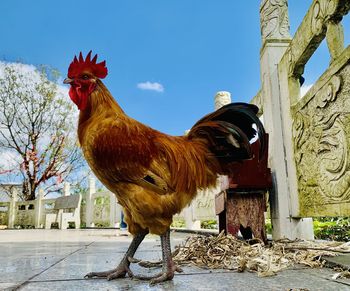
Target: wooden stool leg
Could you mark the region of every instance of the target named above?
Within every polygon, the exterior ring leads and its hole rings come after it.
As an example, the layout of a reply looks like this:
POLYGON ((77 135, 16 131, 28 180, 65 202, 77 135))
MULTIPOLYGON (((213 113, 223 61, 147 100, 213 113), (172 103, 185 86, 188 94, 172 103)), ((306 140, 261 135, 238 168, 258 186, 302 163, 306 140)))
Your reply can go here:
POLYGON ((227 196, 226 215, 226 219, 227 231, 233 235, 237 235, 237 234, 240 229, 242 234, 245 239, 250 238, 253 233, 254 237, 260 239, 265 243, 267 242, 265 227, 265 220, 264 213, 266 210, 266 206, 265 195, 261 193, 251 193, 243 194, 235 193, 231 193, 227 196))

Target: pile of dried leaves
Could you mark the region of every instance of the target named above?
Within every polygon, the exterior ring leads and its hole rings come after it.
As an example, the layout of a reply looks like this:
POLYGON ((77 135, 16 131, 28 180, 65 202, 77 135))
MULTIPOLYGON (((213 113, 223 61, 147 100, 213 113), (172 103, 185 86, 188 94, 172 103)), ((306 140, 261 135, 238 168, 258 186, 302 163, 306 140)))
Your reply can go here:
POLYGON ((271 276, 282 270, 297 264, 301 264, 312 268, 319 267, 323 267, 324 263, 323 256, 335 256, 340 253, 350 253, 350 243, 332 242, 319 242, 299 241, 281 240, 272 242, 270 245, 266 246, 261 242, 256 241, 255 245, 240 240, 231 235, 226 235, 222 232, 217 236, 195 236, 189 237, 183 245, 177 247, 173 255, 174 261, 179 265, 194 265, 202 268, 235 270, 239 272, 248 271, 257 272, 259 276, 271 276))

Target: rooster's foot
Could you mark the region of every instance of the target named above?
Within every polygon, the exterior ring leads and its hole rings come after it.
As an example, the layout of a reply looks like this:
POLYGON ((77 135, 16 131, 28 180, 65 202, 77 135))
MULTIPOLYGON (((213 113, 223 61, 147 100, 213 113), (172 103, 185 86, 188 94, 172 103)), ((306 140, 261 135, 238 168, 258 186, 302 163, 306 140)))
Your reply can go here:
POLYGON ((111 280, 119 278, 124 278, 127 273, 130 278, 134 277, 132 272, 127 264, 122 264, 124 265, 119 265, 117 268, 110 270, 102 272, 91 272, 85 275, 84 278, 92 278, 94 277, 107 278, 107 280, 111 280))
POLYGON ((172 258, 171 250, 170 245, 170 230, 168 229, 165 233, 160 236, 161 237, 162 255, 163 259, 162 261, 163 263, 163 267, 162 272, 157 274, 153 276, 134 276, 135 279, 146 280, 150 280, 150 285, 152 285, 170 280, 172 280, 175 272, 182 272, 182 269, 180 267, 176 266, 172 258))
POLYGON ((168 281, 173 279, 175 271, 176 272, 180 273, 184 271, 179 267, 174 265, 173 267, 167 270, 156 274, 152 276, 136 275, 134 275, 133 279, 144 280, 148 280, 150 281, 150 285, 153 285, 162 282, 168 281))
POLYGON ((94 277, 107 278, 107 280, 111 280, 119 278, 124 278, 127 273, 130 278, 134 277, 133 276, 133 274, 130 268, 130 263, 128 259, 128 257, 132 257, 135 253, 139 245, 142 241, 148 232, 149 231, 145 230, 135 235, 125 255, 119 264, 116 268, 108 271, 100 272, 92 272, 85 275, 84 278, 92 278, 94 277))

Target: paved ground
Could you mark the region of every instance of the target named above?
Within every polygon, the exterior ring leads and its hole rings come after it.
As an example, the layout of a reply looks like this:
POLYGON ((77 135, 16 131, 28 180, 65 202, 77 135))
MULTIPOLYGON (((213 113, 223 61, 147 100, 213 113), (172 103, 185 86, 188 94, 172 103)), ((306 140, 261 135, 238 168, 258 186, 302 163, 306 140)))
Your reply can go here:
MULTIPOLYGON (((229 272, 222 270, 211 271, 186 266, 183 274, 176 274, 174 280, 151 287, 146 282, 128 279, 122 279, 110 281, 103 279, 82 279, 87 272, 104 270, 115 267, 127 248, 131 238, 116 230, 2 230, 0 234, 0 290, 156 290, 278 290, 350 290, 350 281, 334 281, 330 278, 335 273, 329 269, 311 269, 299 268, 284 271, 273 277, 265 278, 259 278, 256 274, 247 272, 243 273, 229 272)), ((148 235, 135 256, 147 260, 159 260, 161 255, 159 237, 148 235)), ((189 235, 181 233, 172 233, 172 244, 177 245, 189 235)), ((133 272, 146 273, 150 271, 133 264, 133 272)))

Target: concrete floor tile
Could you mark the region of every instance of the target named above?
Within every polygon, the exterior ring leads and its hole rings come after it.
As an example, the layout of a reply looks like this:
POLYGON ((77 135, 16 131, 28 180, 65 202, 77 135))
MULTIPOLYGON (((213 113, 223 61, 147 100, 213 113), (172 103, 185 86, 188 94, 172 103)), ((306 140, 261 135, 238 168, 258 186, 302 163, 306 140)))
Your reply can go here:
MULTIPOLYGON (((83 279, 84 275, 91 271, 102 271, 114 268, 122 258, 132 238, 120 236, 115 230, 89 231, 45 231, 33 230, 35 231, 7 231, 5 237, 0 233, 0 261, 0 290, 11 290, 17 286, 19 290, 121 290, 245 290, 253 291, 258 290, 350 290, 350 281, 337 282, 330 279, 334 273, 329 269, 311 269, 301 268, 283 271, 272 277, 264 278, 259 278, 257 274, 248 272, 240 273, 223 270, 205 270, 200 268, 188 266, 183 267, 184 273, 176 274, 173 281, 167 282, 150 287, 148 282, 133 280, 128 278, 109 281, 105 279, 83 279)), ((161 259, 160 242, 158 236, 147 236, 134 257, 146 260, 155 261, 161 259)), ((148 270, 134 264, 131 267, 135 274, 148 274, 157 273, 158 269, 148 270)), ((171 238, 173 247, 186 239, 187 235, 174 233, 171 238)))
POLYGON ((244 291, 273 290, 321 290, 330 291, 334 290, 341 291, 349 290, 349 286, 334 283, 325 279, 312 280, 310 274, 294 270, 290 270, 281 273, 276 276, 267 278, 258 278, 256 274, 248 273, 233 273, 235 272, 183 275, 176 275, 173 281, 162 283, 151 287, 147 282, 128 279, 120 279, 109 281, 102 279, 98 279, 55 281, 36 281, 26 284, 21 290, 108 290, 224 290, 240 290, 244 291))

